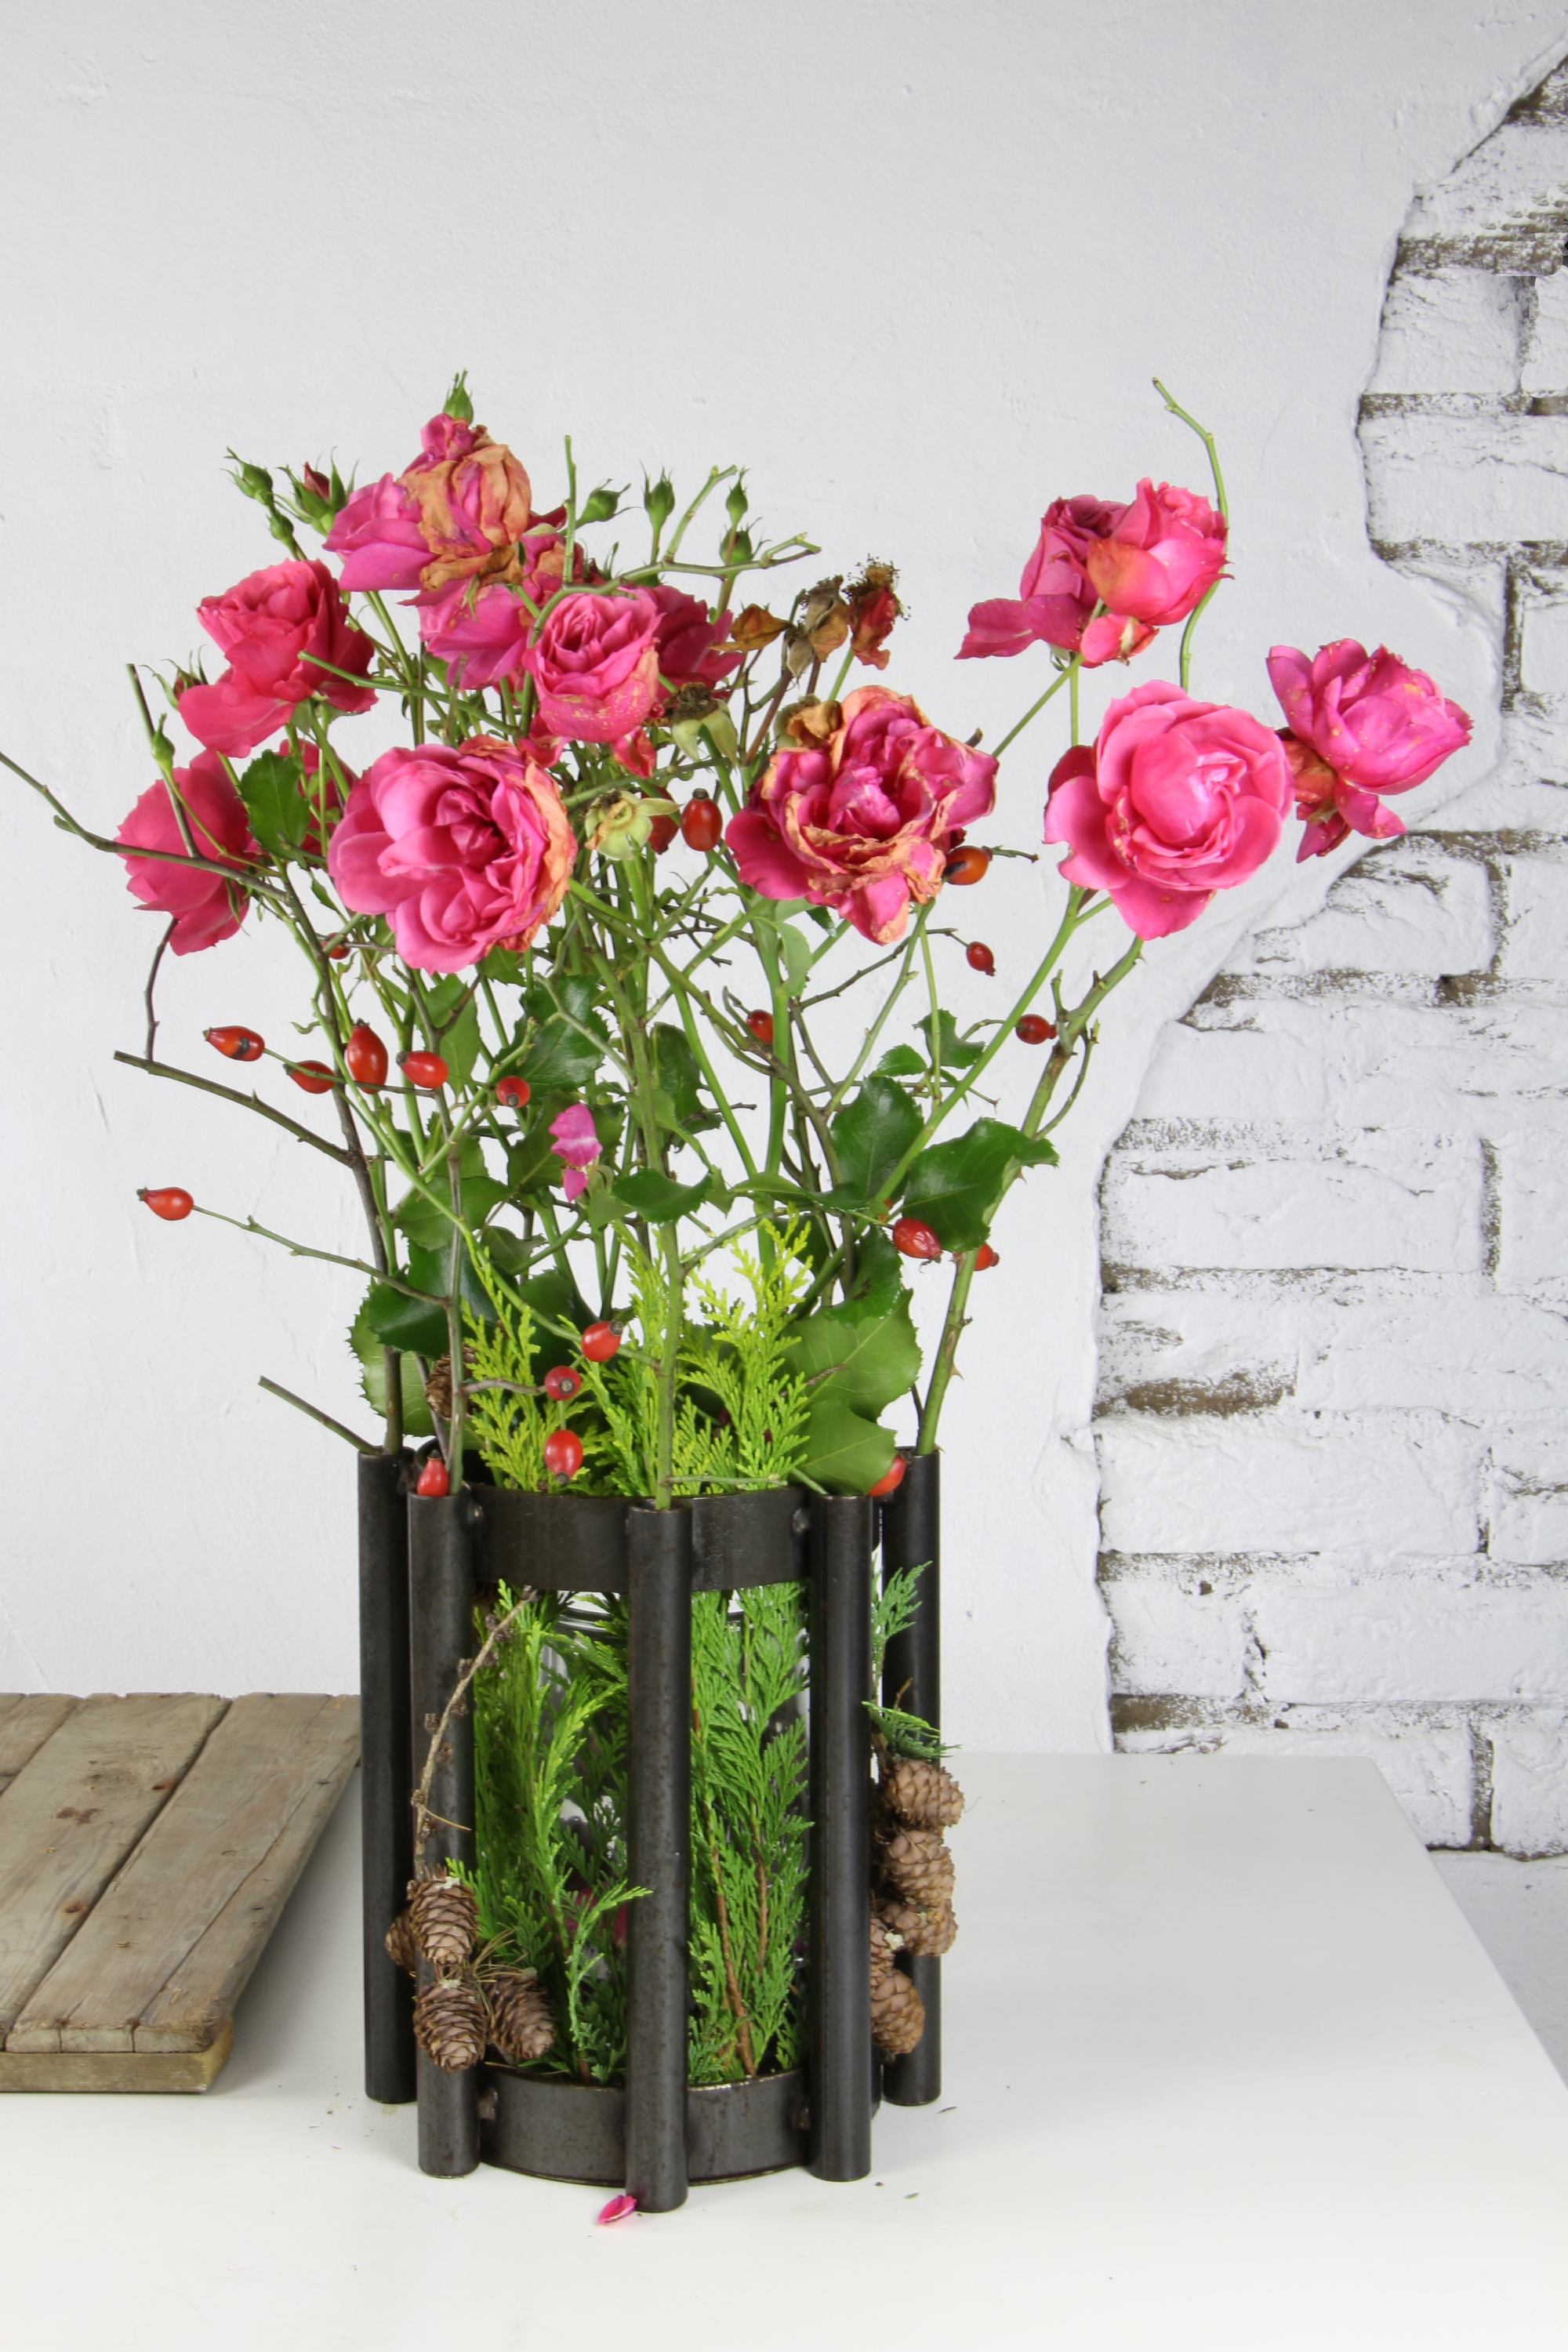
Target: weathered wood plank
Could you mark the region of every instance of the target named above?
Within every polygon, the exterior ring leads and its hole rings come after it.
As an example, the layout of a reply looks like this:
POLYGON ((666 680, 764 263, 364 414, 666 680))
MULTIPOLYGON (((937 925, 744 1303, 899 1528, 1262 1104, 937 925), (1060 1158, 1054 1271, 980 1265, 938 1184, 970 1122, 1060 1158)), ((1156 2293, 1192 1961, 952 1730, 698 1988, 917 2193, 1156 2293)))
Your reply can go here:
POLYGON ((206 2047, 220 2031, 339 1795, 358 1752, 358 1701, 314 1695, 252 1695, 235 1700, 180 1787, 49 1974, 37 1987, 6 2040, 12 2052, 166 2053, 206 2047))
POLYGON ((116 2093, 150 2094, 200 2093, 208 2088, 231 2053, 234 2029, 231 2021, 210 2047, 198 2053, 124 2054, 43 2053, 20 2054, 0 2050, 0 2093, 116 2093))
POLYGON ((73 1696, 57 1694, 24 1695, 0 1693, 0 1791, 4 1789, 43 1743, 80 1703, 73 1696))
POLYGON ((357 1696, 326 1698, 304 1738, 292 1781, 299 1798, 270 1844, 154 2000, 148 2005, 133 2032, 136 2053, 203 2049, 231 2016, 286 1902, 338 1803, 360 1753, 360 1709, 357 1696))
POLYGON ((14 1778, 0 1804, 0 2031, 10 2029, 107 1885, 184 1776, 228 1703, 211 1695, 95 1696, 82 1701, 14 1778))

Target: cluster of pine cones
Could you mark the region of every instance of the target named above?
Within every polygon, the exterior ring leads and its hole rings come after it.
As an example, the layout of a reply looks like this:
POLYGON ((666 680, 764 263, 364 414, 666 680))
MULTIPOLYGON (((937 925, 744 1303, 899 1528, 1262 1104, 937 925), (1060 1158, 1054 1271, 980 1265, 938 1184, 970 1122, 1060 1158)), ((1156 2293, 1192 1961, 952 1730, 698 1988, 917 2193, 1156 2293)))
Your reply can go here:
POLYGON ((432 1967, 435 1979, 416 1996, 413 2022, 416 2040, 433 2063, 446 2071, 463 2072, 478 2064, 490 2045, 514 2063, 528 2064, 549 2050, 556 2032, 548 2002, 532 1969, 471 1964, 479 1927, 477 1906, 471 1890, 459 1880, 441 1875, 411 1883, 408 1906, 393 1922, 384 1941, 394 1962, 415 1975, 421 1957, 432 1967))
POLYGON ((886 2057, 904 2056, 917 2046, 924 2031, 924 2007, 911 1979, 895 1965, 894 1954, 902 1949, 912 1957, 940 1957, 950 1949, 958 1930, 952 1906, 954 1865, 942 1832, 963 1816, 963 1797, 956 1782, 939 1762, 881 1755, 873 1839, 874 1876, 870 1939, 871 2019, 874 2042, 886 2057))

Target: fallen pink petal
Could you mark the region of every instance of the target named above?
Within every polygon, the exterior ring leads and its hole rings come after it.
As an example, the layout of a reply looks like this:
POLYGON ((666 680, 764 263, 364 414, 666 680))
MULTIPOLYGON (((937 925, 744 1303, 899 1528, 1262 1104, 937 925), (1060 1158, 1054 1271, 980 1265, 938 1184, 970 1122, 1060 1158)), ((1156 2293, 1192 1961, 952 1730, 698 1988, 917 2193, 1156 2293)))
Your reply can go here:
POLYGON ((609 2200, 600 2210, 596 2218, 597 2226, 607 2226, 625 2220, 635 2214, 637 2209, 637 2200, 634 2195, 623 2192, 609 2200))

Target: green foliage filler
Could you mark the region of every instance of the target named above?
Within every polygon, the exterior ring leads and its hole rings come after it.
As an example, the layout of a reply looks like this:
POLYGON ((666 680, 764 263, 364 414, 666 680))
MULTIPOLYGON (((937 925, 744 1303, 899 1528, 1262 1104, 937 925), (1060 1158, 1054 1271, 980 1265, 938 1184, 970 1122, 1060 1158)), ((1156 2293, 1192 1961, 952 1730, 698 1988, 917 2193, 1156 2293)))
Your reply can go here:
MULTIPOLYGON (((558 2033, 540 2069, 601 2084, 625 2081, 626 2025, 626 1909, 640 1892, 628 1883, 624 1832, 626 1798, 626 1621, 624 1602, 609 1600, 590 1612, 552 1594, 525 1603, 510 1639, 474 1683, 478 1866, 473 1877, 483 1937, 500 1958, 534 1967, 552 2005, 558 2033)), ((698 1598, 693 1606, 692 1873, 690 2081, 713 2084, 795 2064, 801 2030, 798 1944, 805 1902, 805 1589, 789 1584, 698 1598)))

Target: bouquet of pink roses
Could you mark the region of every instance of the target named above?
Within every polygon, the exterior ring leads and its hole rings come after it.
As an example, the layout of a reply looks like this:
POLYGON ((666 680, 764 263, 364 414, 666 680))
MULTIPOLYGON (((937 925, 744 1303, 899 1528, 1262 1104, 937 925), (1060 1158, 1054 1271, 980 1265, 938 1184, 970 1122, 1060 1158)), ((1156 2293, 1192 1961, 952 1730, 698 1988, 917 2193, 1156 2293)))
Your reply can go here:
MULTIPOLYGON (((1126 504, 1078 495, 1050 504, 1016 597, 975 605, 960 655, 1043 663, 1044 689, 993 750, 931 722, 915 698, 881 682, 901 605, 889 562, 773 593, 816 549, 757 530, 740 474, 716 468, 682 509, 667 478, 645 483, 640 519, 607 487, 583 493, 568 443, 562 502, 542 513, 523 463, 477 425, 460 376, 410 465, 358 488, 309 466, 284 478, 236 462, 284 556, 197 608, 226 667, 159 680, 189 751, 142 702, 157 776, 108 841, 37 786, 71 831, 123 858, 132 895, 162 919, 142 1069, 223 1095, 338 1162, 363 1206, 365 1287, 352 1337, 389 1452, 424 1437, 423 1493, 459 1485, 468 1447, 508 1482, 676 1497, 795 1481, 832 1491, 886 1493, 904 1470, 881 1416, 921 1373, 906 1276, 921 1262, 951 1261, 948 1308, 920 1399, 919 1450, 932 1449, 975 1275, 995 1263, 992 1224, 1015 1181, 1056 1157, 1049 1139, 1085 1083, 1101 1008, 1152 940, 1182 929, 1270 856, 1295 810, 1301 856, 1404 830, 1384 799, 1416 785, 1468 737, 1468 720, 1423 674, 1351 641, 1268 656, 1286 727, 1190 695, 1193 632, 1226 573, 1226 500, 1209 435, 1214 499, 1144 478, 1126 504), (953 929, 948 892, 983 885, 993 856, 1025 854, 974 836, 994 812, 1003 755, 1058 694, 1070 722, 1043 814, 1066 889, 1033 967, 999 1016, 961 1027, 942 992, 944 959, 993 972, 992 950, 953 929), (278 1083, 250 1091, 158 1060, 153 991, 160 958, 215 949, 247 920, 274 921, 298 951, 310 1053, 275 1049, 248 1026, 210 1027, 212 1048, 278 1083), (1078 740, 1081 677, 1109 663, 1149 665, 1180 625, 1175 677, 1150 677, 1109 701, 1092 741, 1078 740), (1132 935, 1075 1002, 1061 980, 1068 942, 1102 917, 1132 935), (364 764, 353 722, 381 701, 401 713, 404 740, 364 764), (820 1009, 855 992, 866 1016, 837 1060, 820 1009)), ((198 1207, 181 1184, 142 1194, 172 1222, 198 1207)))

